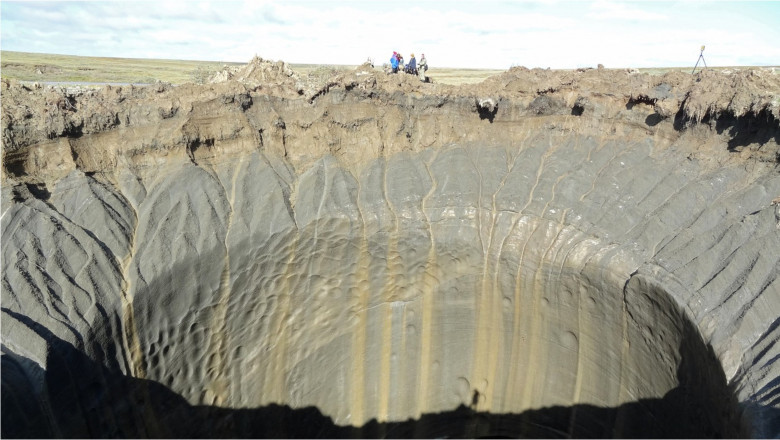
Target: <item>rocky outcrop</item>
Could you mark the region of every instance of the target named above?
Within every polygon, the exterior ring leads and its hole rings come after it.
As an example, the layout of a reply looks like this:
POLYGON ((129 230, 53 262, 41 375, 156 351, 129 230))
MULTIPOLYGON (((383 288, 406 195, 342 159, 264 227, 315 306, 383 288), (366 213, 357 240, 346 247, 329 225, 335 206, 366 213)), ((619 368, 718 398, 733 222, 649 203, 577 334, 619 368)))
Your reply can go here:
POLYGON ((105 87, 97 91, 31 88, 3 82, 2 289, 3 385, 3 435, 206 436, 442 436, 522 435, 539 436, 775 436, 779 434, 778 407, 780 208, 771 201, 780 195, 778 77, 766 71, 654 76, 603 70, 560 72, 515 68, 475 86, 425 85, 412 76, 380 74, 365 66, 311 87, 284 66, 254 59, 240 77, 202 86, 105 87))

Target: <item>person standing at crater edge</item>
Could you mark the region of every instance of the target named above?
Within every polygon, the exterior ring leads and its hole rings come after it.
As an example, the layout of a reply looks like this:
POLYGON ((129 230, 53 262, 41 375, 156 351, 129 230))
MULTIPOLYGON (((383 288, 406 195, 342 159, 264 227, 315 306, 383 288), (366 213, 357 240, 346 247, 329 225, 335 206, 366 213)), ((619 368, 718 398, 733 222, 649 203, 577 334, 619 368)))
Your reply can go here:
POLYGON ((426 82, 426 76, 425 72, 427 71, 428 67, 426 58, 424 53, 422 53, 417 67, 419 75, 420 80, 424 82, 426 82))
POLYGON ((410 74, 414 75, 418 75, 416 61, 414 53, 410 54, 410 59, 405 71, 410 74))
POLYGON ((390 61, 392 70, 392 73, 397 73, 398 69, 399 62, 398 59, 397 52, 394 51, 390 61))

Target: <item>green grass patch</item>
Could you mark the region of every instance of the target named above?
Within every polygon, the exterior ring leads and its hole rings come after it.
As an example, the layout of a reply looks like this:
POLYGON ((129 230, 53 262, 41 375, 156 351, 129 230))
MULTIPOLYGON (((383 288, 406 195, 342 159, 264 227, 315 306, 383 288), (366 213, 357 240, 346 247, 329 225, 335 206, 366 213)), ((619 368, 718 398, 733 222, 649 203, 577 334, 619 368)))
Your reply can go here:
POLYGON ((219 70, 225 65, 243 65, 243 63, 224 63, 208 61, 118 58, 104 57, 86 57, 78 56, 0 51, 0 65, 2 78, 15 79, 23 81, 66 82, 148 83, 158 81, 178 84, 193 81, 193 75, 197 72, 207 71, 211 72, 219 70))

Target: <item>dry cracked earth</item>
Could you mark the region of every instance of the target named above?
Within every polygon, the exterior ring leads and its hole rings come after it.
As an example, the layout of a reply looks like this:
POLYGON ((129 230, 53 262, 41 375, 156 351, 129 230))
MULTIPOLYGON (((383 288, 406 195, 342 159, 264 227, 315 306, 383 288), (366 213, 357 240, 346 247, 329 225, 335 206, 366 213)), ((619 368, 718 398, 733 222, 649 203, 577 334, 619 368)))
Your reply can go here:
POLYGON ((387 75, 365 66, 315 82, 295 73, 284 63, 255 59, 240 69, 222 72, 211 84, 84 89, 2 83, 2 437, 775 437, 780 435, 780 76, 769 69, 651 76, 620 70, 553 71, 518 67, 469 87, 422 83, 410 75, 387 75))

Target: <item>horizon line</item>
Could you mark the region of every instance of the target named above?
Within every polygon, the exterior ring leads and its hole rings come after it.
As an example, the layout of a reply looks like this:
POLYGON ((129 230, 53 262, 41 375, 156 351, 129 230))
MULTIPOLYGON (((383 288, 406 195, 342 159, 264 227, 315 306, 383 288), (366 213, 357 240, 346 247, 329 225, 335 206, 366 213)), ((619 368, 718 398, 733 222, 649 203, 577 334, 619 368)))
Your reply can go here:
MULTIPOLYGON (((22 54, 29 54, 85 58, 105 58, 121 60, 148 60, 227 64, 242 65, 248 64, 251 60, 243 61, 210 60, 200 59, 170 58, 151 58, 116 56, 84 55, 44 52, 33 52, 14 50, 0 49, 0 53, 10 52, 22 54)), ((588 66, 583 66, 563 68, 556 68, 536 66, 532 67, 513 64, 506 68, 470 67, 448 66, 430 66, 431 69, 455 69, 481 71, 507 71, 516 67, 523 67, 528 69, 559 70, 595 69, 598 67, 588 66)), ((265 61, 277 62, 281 61, 290 65, 311 66, 332 66, 355 67, 363 64, 312 63, 308 62, 295 62, 278 59, 263 58, 260 54, 255 54, 265 61)), ((629 66, 603 67, 608 70, 627 69, 677 69, 692 68, 694 64, 674 66, 675 65, 643 67, 629 66)), ((780 64, 733 65, 721 66, 717 65, 707 66, 709 68, 780 68, 780 64)), ((374 67, 383 66, 374 62, 374 67)), ((596 63, 597 66, 602 63, 596 63)))

